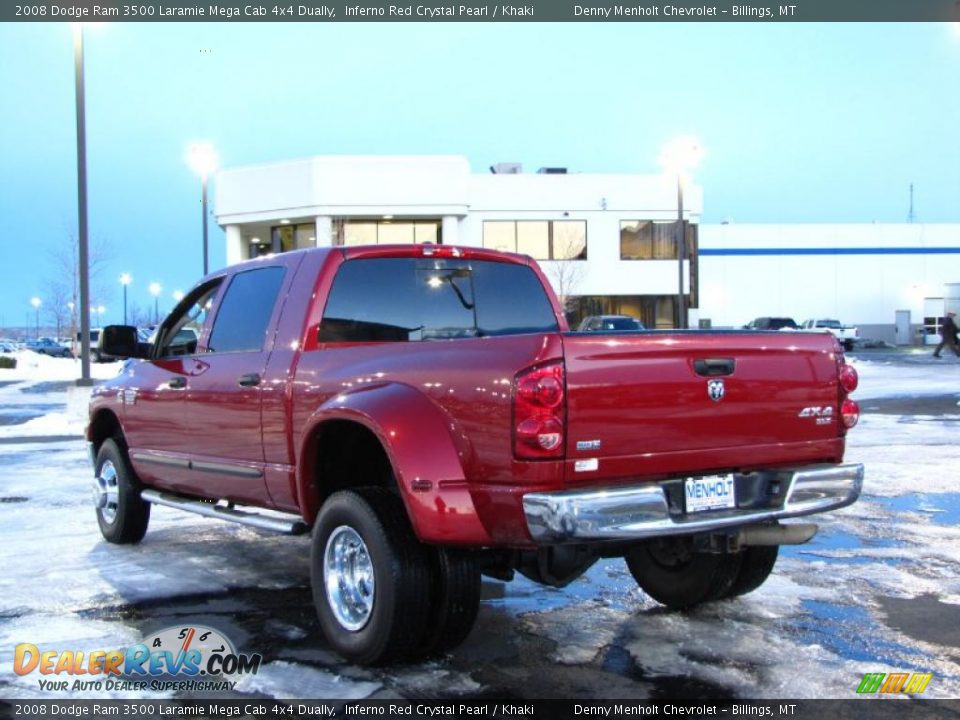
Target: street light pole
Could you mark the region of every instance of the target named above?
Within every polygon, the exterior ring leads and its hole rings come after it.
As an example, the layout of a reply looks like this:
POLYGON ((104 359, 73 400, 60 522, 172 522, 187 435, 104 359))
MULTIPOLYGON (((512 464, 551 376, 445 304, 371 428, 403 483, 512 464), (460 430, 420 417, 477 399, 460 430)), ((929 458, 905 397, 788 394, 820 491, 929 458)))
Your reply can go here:
POLYGON ((161 284, 154 282, 149 285, 149 292, 155 297, 155 324, 159 325, 159 296, 162 290, 161 284))
POLYGON ((205 172, 202 177, 202 223, 203 245, 203 275, 206 276, 209 270, 208 255, 208 229, 207 206, 207 176, 205 172))
POLYGON ((124 325, 128 325, 127 302, 127 293, 129 284, 132 282, 132 276, 128 273, 123 273, 120 277, 120 281, 123 287, 123 311, 124 325))
POLYGON ((188 162, 191 167, 201 178, 202 198, 201 196, 202 224, 203 274, 207 275, 209 271, 208 238, 208 204, 207 195, 209 174, 215 170, 218 162, 215 150, 209 142, 198 142, 191 145, 188 150, 188 162))
POLYGON ((677 298, 678 328, 683 329, 687 328, 686 297, 684 291, 684 262, 686 254, 686 249, 684 219, 684 206, 683 179, 682 174, 678 174, 677 179, 678 205, 678 215, 676 235, 676 244, 678 252, 678 293, 677 298))
POLYGON ((74 52, 76 107, 78 199, 78 246, 80 336, 81 348, 81 375, 76 385, 87 386, 92 385, 90 366, 89 269, 87 197, 85 112, 83 24, 77 23, 74 27, 74 52))
POLYGON ((678 280, 676 306, 677 327, 684 330, 688 325, 688 320, 686 295, 684 291, 685 281, 684 265, 687 258, 686 238, 684 214, 684 191, 685 179, 690 171, 698 165, 703 155, 703 148, 698 139, 692 136, 677 137, 662 148, 659 160, 665 171, 666 178, 676 176, 677 188, 677 216, 675 236, 678 264, 678 280))
POLYGON ((40 307, 42 303, 39 297, 34 297, 30 300, 35 310, 35 339, 39 341, 39 315, 40 307))

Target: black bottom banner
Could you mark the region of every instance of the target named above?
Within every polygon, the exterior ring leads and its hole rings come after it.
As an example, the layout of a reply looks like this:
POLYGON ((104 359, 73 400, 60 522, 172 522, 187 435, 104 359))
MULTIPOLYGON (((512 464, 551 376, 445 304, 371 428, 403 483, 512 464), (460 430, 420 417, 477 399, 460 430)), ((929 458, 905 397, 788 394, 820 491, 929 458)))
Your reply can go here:
POLYGON ((920 700, 905 698, 859 698, 852 700, 697 701, 604 700, 600 701, 550 700, 523 701, 486 699, 430 701, 390 700, 273 700, 261 699, 239 700, 0 700, 0 718, 91 718, 217 718, 313 720, 318 719, 356 720, 360 718, 421 719, 540 718, 546 720, 648 718, 664 719, 703 718, 743 719, 762 718, 811 720, 857 718, 884 720, 960 720, 960 700, 920 700))

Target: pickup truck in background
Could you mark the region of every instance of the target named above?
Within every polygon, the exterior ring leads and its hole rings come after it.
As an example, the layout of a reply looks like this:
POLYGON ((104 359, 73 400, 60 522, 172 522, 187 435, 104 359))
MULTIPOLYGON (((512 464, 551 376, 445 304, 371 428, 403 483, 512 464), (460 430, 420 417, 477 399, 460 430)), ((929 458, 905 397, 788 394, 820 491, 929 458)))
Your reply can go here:
POLYGON ((857 375, 831 335, 714 331, 570 332, 542 270, 527 256, 439 245, 318 248, 269 256, 229 267, 205 277, 163 321, 152 344, 140 341, 134 327, 108 326, 101 341, 106 353, 131 358, 121 375, 94 388, 87 433, 94 461, 95 514, 104 537, 112 543, 137 543, 145 535, 153 503, 290 534, 311 532, 311 579, 320 627, 333 649, 354 662, 387 664, 446 651, 466 638, 479 610, 481 573, 508 581, 517 572, 545 585, 566 586, 600 558, 623 557, 638 585, 654 599, 677 609, 752 592, 771 574, 780 545, 807 542, 817 525, 780 522, 853 504, 861 492, 863 467, 843 462, 846 432, 858 422, 857 375), (196 341, 182 343, 183 329, 195 331, 196 341))
POLYGON ((845 350, 849 351, 853 349, 855 343, 859 337, 859 331, 857 327, 843 325, 838 321, 834 319, 807 319, 800 327, 801 330, 814 332, 818 331, 831 333, 841 344, 845 350))

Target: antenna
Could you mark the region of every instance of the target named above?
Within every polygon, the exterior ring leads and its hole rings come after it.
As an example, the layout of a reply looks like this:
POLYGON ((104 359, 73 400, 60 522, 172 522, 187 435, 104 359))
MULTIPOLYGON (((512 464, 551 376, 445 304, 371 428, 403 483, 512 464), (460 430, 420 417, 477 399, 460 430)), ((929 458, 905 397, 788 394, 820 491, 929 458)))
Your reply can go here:
POLYGON ((915 219, 914 204, 914 184, 911 182, 909 185, 909 209, 907 219, 908 224, 913 224, 915 219))

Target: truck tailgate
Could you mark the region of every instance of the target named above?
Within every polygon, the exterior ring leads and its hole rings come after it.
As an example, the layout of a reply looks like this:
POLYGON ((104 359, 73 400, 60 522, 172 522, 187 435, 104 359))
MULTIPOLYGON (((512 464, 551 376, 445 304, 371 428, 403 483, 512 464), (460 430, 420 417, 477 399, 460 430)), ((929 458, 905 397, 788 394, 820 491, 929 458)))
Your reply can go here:
POLYGON ((612 478, 651 477, 752 469, 807 462, 840 462, 843 450, 843 433, 838 404, 837 358, 834 337, 825 333, 704 332, 568 333, 563 335, 567 388, 567 482, 612 478))

